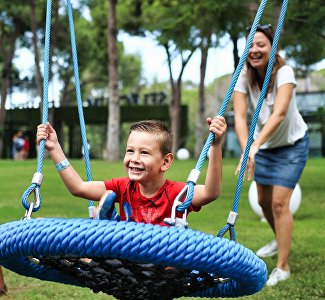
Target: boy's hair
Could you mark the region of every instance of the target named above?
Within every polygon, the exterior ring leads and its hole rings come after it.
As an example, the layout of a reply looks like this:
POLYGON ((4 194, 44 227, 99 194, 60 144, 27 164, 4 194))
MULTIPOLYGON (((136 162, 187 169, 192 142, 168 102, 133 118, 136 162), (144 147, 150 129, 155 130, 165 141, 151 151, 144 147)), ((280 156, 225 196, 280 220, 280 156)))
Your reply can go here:
POLYGON ((166 125, 164 122, 157 120, 144 120, 135 123, 130 126, 130 129, 129 134, 134 131, 137 131, 150 133, 155 135, 158 143, 159 143, 162 154, 165 155, 172 152, 173 140, 173 135, 171 131, 166 125))

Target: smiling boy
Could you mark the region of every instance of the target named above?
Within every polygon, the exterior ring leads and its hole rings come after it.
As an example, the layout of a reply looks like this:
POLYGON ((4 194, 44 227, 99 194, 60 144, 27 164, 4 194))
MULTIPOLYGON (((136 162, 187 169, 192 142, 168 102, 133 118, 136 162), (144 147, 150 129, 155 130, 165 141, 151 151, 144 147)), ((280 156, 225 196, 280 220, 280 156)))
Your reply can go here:
MULTIPOLYGON (((163 221, 165 217, 170 217, 173 203, 175 198, 185 185, 185 182, 176 182, 165 179, 164 174, 170 167, 174 158, 172 151, 173 137, 171 132, 163 122, 155 120, 144 120, 131 125, 127 142, 124 163, 128 176, 124 178, 115 178, 104 181, 84 181, 67 160, 58 141, 56 133, 50 123, 38 125, 37 140, 38 144, 42 139, 46 140, 45 147, 49 152, 52 159, 55 164, 61 178, 71 194, 75 196, 96 201, 105 199, 108 193, 114 192, 116 196, 115 202, 119 203, 121 220, 126 220, 125 206, 126 202, 131 209, 130 219, 137 222, 166 225, 163 221)), ((219 115, 214 118, 208 118, 209 130, 214 133, 215 137, 211 147, 205 185, 195 185, 192 204, 187 211, 199 211, 201 206, 208 204, 217 198, 221 192, 222 170, 222 154, 221 143, 227 127, 225 119, 219 115)))

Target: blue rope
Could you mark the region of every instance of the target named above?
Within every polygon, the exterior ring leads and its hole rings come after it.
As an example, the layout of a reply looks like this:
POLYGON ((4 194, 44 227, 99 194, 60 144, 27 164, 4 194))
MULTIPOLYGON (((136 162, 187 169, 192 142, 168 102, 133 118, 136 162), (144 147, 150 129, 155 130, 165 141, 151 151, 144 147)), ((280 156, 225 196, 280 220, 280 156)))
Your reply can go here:
MULTIPOLYGON (((49 71, 50 63, 49 65, 50 51, 50 42, 51 20, 51 14, 52 0, 47 0, 46 20, 45 43, 44 66, 43 91, 43 112, 42 123, 45 124, 48 122, 48 97, 49 75, 49 71)), ((40 202, 38 206, 33 207, 33 212, 37 211, 41 206, 42 199, 40 192, 40 187, 41 183, 32 183, 29 188, 23 193, 22 198, 22 204, 27 211, 30 207, 30 203, 28 202, 28 198, 31 193, 34 192, 35 196, 39 198, 40 202)), ((39 148, 37 167, 37 173, 42 174, 43 163, 45 147, 45 140, 41 140, 39 148)))
MULTIPOLYGON (((76 93, 81 134, 84 153, 84 158, 87 177, 88 182, 92 180, 91 168, 90 164, 88 144, 86 134, 86 129, 83 112, 79 75, 75 35, 73 20, 72 8, 70 0, 67 0, 67 6, 70 31, 71 42, 74 72, 76 93)), ((46 21, 44 66, 43 113, 42 123, 45 124, 48 122, 48 98, 49 76, 49 69, 50 65, 49 61, 50 55, 50 44, 51 22, 51 13, 52 1, 48 0, 47 2, 46 21)), ((40 209, 42 200, 40 192, 41 181, 32 182, 32 183, 22 195, 22 203, 27 212, 30 208, 30 204, 28 200, 29 195, 34 192, 35 196, 39 200, 32 210, 34 212, 40 209)), ((37 166, 37 173, 42 176, 42 172, 45 148, 45 140, 40 141, 37 166)), ((93 201, 88 201, 88 206, 93 208, 94 204, 93 201)))
MULTIPOLYGON (((265 77, 260 95, 251 123, 249 132, 248 139, 244 153, 242 164, 240 170, 235 193, 233 207, 232 211, 237 213, 239 204, 241 191, 244 178, 251 145, 254 139, 253 138, 255 129, 258 119, 259 114, 266 94, 272 72, 273 67, 275 58, 277 52, 277 48, 281 33, 288 3, 288 0, 284 0, 282 6, 272 45, 269 62, 267 68, 265 77)), ((228 229, 234 227, 234 225, 226 224, 221 230, 217 236, 223 236, 228 229)))
MULTIPOLYGON (((262 0, 262 1, 259 7, 252 25, 251 31, 246 44, 242 55, 236 69, 234 73, 221 107, 219 113, 220 116, 223 116, 230 100, 235 86, 241 71, 247 58, 254 36, 257 27, 259 23, 268 0, 262 0)), ((194 169, 201 171, 203 165, 206 159, 208 151, 214 139, 214 133, 210 132, 201 152, 196 165, 194 169)), ((185 199, 183 203, 177 207, 177 211, 181 211, 183 212, 188 208, 192 201, 194 193, 194 189, 195 183, 191 182, 187 182, 188 187, 188 191, 185 199)))
MULTIPOLYGON (((67 5, 69 24, 70 28, 71 46, 72 48, 73 64, 75 81, 76 95, 78 107, 79 120, 82 139, 83 148, 84 152, 84 159, 87 177, 87 180, 90 181, 92 180, 92 175, 89 156, 89 152, 87 138, 86 129, 83 111, 82 101, 81 97, 80 84, 78 66, 78 62, 76 44, 74 25, 72 10, 71 4, 70 0, 67 0, 67 5)), ((94 202, 89 200, 88 203, 88 207, 94 206, 94 202)))

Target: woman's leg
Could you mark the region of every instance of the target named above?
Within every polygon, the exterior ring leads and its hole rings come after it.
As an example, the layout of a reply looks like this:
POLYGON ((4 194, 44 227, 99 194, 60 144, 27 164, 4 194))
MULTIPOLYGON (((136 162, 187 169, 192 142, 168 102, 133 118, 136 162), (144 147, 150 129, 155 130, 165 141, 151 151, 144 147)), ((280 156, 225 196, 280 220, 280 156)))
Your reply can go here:
POLYGON ((288 260, 290 252, 292 236, 293 228, 293 218, 289 208, 290 200, 293 190, 293 189, 288 188, 280 186, 273 186, 272 205, 274 224, 277 242, 278 244, 278 258, 277 267, 284 271, 288 271, 289 267, 288 260))
POLYGON ((275 235, 275 231, 274 220, 273 216, 272 203, 273 187, 274 186, 257 184, 258 202, 262 209, 264 215, 275 235))

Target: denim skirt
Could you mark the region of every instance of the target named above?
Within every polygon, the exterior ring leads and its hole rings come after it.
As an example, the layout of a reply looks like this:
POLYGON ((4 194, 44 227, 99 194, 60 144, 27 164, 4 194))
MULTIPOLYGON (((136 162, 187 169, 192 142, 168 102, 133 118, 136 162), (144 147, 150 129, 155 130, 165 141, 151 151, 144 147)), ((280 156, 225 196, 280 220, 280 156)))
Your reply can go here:
POLYGON ((306 132, 305 136, 297 141, 292 145, 269 149, 260 149, 255 156, 255 166, 254 179, 258 184, 267 185, 278 185, 294 189, 300 178, 308 158, 309 146, 309 141, 308 132, 306 132))

